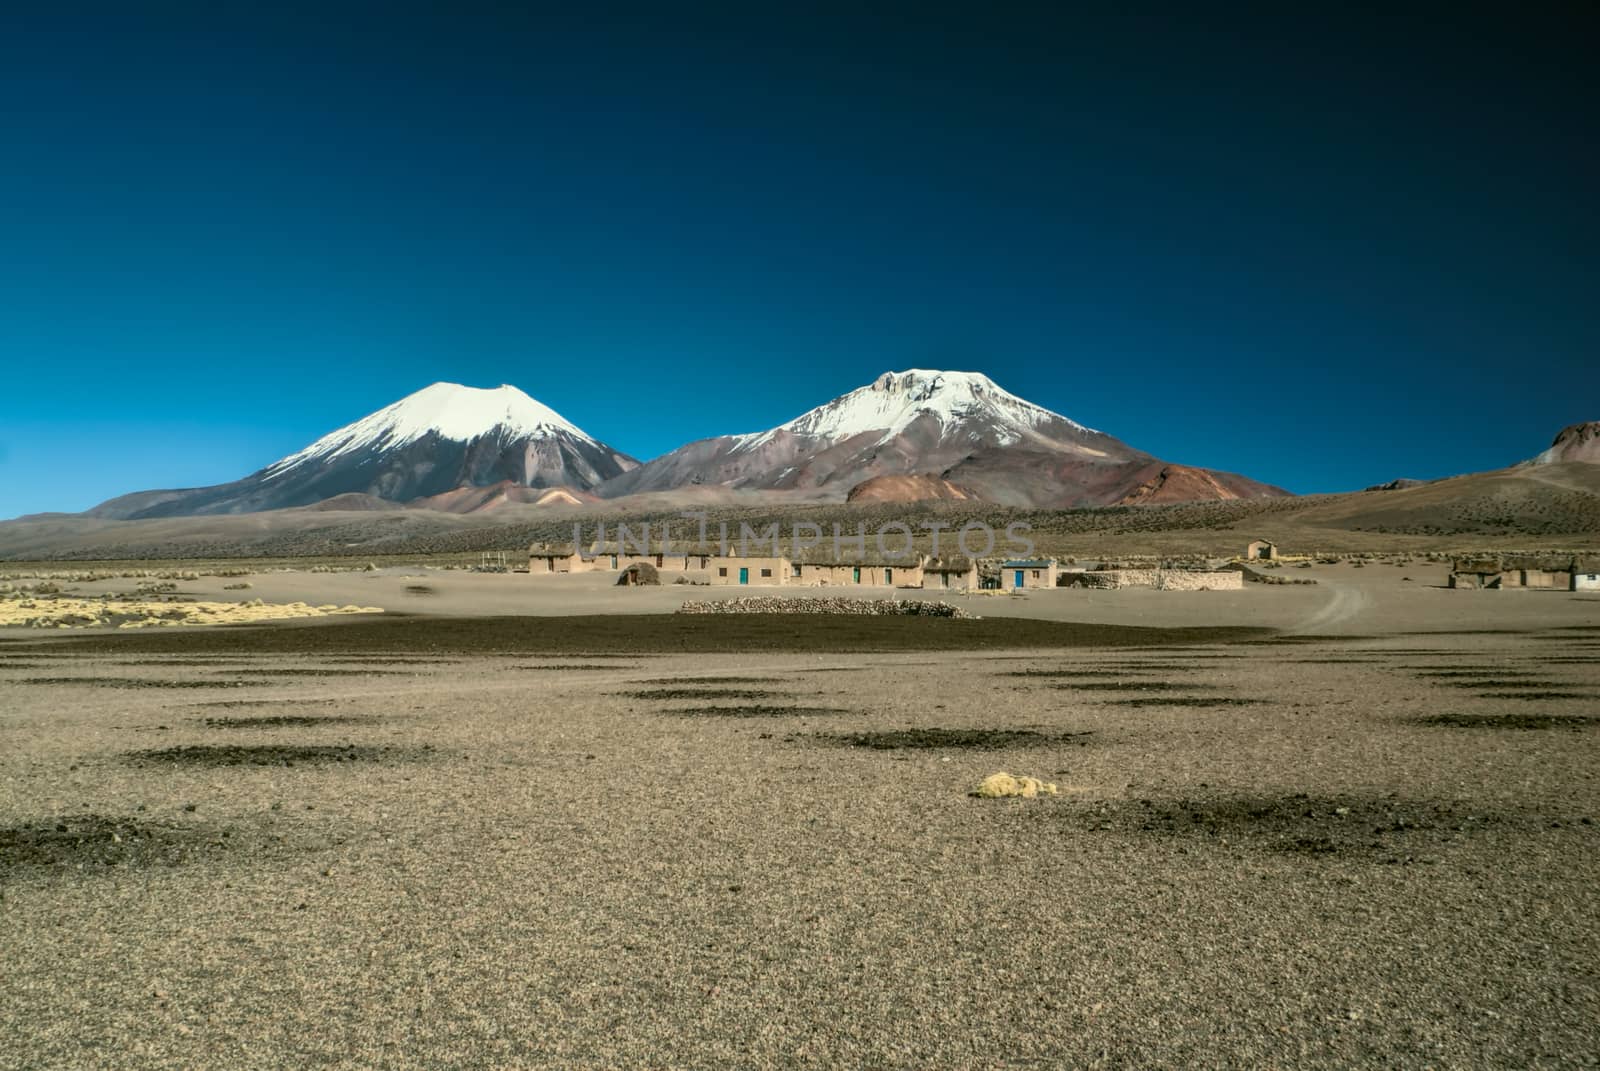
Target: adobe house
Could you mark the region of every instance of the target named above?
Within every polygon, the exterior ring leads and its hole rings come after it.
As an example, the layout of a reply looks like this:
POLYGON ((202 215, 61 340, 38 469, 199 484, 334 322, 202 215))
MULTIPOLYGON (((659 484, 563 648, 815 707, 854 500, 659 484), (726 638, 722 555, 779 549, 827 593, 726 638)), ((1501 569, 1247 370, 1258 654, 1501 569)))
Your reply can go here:
POLYGON ((789 581, 792 569, 789 559, 782 557, 743 557, 735 555, 712 555, 706 572, 711 585, 764 586, 783 585, 789 581))
POLYGON ((999 576, 1001 588, 1008 590, 1039 588, 1053 588, 1057 586, 1057 561, 1052 558, 1040 559, 1022 559, 1008 560, 1001 563, 999 576))
POLYGON ((1509 556, 1502 561, 1507 573, 1515 573, 1516 584, 1502 586, 1519 586, 1524 588, 1566 591, 1572 590, 1574 578, 1574 559, 1570 556, 1561 557, 1541 556, 1509 556))
POLYGON ((923 563, 923 588, 935 590, 977 590, 979 586, 979 574, 976 560, 963 557, 950 557, 941 559, 930 559, 923 563))
POLYGON ((1564 555, 1509 554, 1501 556, 1454 560, 1448 583, 1449 588, 1480 590, 1526 589, 1568 591, 1579 590, 1579 576, 1589 576, 1596 563, 1564 555))
POLYGON ((809 556, 790 561, 787 583, 814 586, 925 587, 924 561, 921 556, 893 557, 868 554, 843 557, 823 556, 809 556))
POLYGON ((1577 592, 1600 592, 1600 557, 1575 559, 1573 564, 1572 591, 1577 592))
POLYGON ((584 572, 590 571, 591 561, 583 557, 576 548, 569 546, 563 547, 546 544, 533 544, 529 551, 529 574, 534 576, 584 572))
POLYGON ((609 545, 603 548, 597 548, 595 554, 604 562, 609 562, 613 556, 616 560, 616 568, 623 569, 636 564, 647 564, 660 571, 671 572, 702 572, 708 568, 713 554, 703 549, 653 550, 642 552, 636 547, 622 548, 609 545))
POLYGON ((1279 550, 1276 544, 1268 540, 1258 539, 1247 544, 1245 556, 1246 560, 1277 560, 1279 556, 1279 550))

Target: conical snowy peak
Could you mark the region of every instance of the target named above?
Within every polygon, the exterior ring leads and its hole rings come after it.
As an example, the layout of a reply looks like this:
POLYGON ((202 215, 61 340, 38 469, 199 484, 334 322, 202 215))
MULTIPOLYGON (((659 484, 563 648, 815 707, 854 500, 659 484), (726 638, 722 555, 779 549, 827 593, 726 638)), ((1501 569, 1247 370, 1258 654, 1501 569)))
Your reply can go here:
POLYGON ((402 447, 432 434, 453 442, 468 442, 494 434, 506 439, 546 439, 559 434, 592 444, 592 438, 562 416, 510 384, 488 390, 439 381, 356 422, 329 433, 301 451, 268 467, 265 474, 271 478, 310 461, 328 461, 348 454, 371 450, 384 451, 402 447))
POLYGON ((126 496, 100 507, 102 517, 123 518, 249 512, 306 506, 346 496, 364 496, 391 502, 432 502, 461 489, 509 485, 532 488, 563 487, 585 492, 638 466, 632 458, 596 440, 551 409, 511 385, 484 390, 441 381, 320 438, 303 449, 233 483, 145 496, 126 496))
POLYGON ((770 431, 750 437, 750 446, 757 446, 780 431, 833 443, 868 432, 880 433, 880 441, 888 441, 906 430, 915 421, 928 415, 936 419, 948 434, 968 424, 983 424, 1003 443, 1020 441, 1047 425, 1064 425, 1073 431, 1088 432, 1082 425, 1009 393, 981 373, 914 369, 898 372, 886 372, 870 383, 808 412, 770 431))
POLYGON ((690 486, 720 486, 739 491, 795 491, 809 496, 846 498, 851 487, 878 476, 928 475, 955 482, 962 471, 983 467, 991 501, 1023 505, 1079 501, 1122 493, 1111 485, 1122 473, 1155 460, 1149 455, 1004 390, 985 375, 973 372, 912 369, 884 373, 869 383, 768 431, 698 440, 606 482, 599 492, 609 498, 690 486))

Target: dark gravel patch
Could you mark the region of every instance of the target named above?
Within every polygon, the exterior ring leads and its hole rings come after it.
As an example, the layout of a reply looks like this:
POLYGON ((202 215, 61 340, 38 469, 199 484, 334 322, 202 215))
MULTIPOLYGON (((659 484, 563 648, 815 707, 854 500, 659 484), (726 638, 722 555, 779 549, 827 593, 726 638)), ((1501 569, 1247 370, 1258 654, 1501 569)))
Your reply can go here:
MULTIPOLYGON (((1113 667, 1109 668, 1057 669, 1029 669, 1003 672, 996 675, 1006 677, 1045 679, 1050 680, 1085 679, 1134 676, 1142 674, 1157 675, 1165 671, 1165 667, 1151 665, 1134 668, 1113 667)), ((1186 669, 1192 667, 1180 667, 1186 669)))
POLYGON ((35 872, 102 870, 117 867, 176 866, 212 858, 229 849, 242 847, 229 829, 215 830, 189 824, 93 814, 80 814, 0 826, 0 880, 35 872))
POLYGON ((1450 668, 1448 669, 1427 669, 1416 672, 1416 676, 1424 678, 1439 678, 1443 679, 1458 678, 1509 677, 1528 677, 1532 675, 1531 671, 1527 670, 1492 668, 1466 669, 1450 668))
POLYGON ((1477 693, 1477 698, 1496 699, 1508 699, 1528 701, 1567 700, 1600 700, 1600 696, 1592 693, 1548 690, 1550 691, 1506 691, 1477 693))
POLYGON ((385 675, 409 675, 403 670, 380 668, 369 669, 317 667, 277 667, 275 668, 248 668, 228 671, 240 676, 277 677, 300 677, 323 678, 385 675))
POLYGON ((1549 825, 1548 817, 1502 813, 1486 805, 1358 796, 1316 796, 1300 793, 1281 795, 1256 795, 1063 803, 1056 812, 1075 833, 1129 833, 1295 856, 1337 856, 1388 864, 1431 863, 1453 843, 1496 826, 1515 825, 1530 830, 1549 825))
POLYGON ((568 663, 564 664, 538 664, 518 665, 510 668, 521 671, 547 671, 551 672, 616 670, 620 667, 614 663, 568 663))
POLYGON ((365 715, 266 715, 253 717, 210 717, 199 719, 207 728, 234 729, 288 727, 310 727, 326 725, 342 725, 371 723, 378 720, 375 716, 365 715))
POLYGON ((111 664, 122 666, 150 668, 184 668, 201 667, 215 669, 233 669, 237 664, 237 660, 228 656, 216 656, 208 658, 174 658, 162 657, 135 659, 124 659, 112 660, 111 664))
POLYGON ((990 729, 912 728, 901 730, 874 731, 833 734, 817 734, 817 739, 832 744, 876 750, 917 750, 940 749, 965 750, 999 750, 1029 747, 1039 747, 1068 742, 1084 745, 1093 732, 1053 733, 1027 729, 990 729))
POLYGON ((170 688, 185 689, 208 688, 253 687, 265 683, 260 681, 139 678, 105 677, 45 677, 41 678, 25 678, 10 683, 53 686, 72 685, 132 689, 155 688, 170 688))
POLYGON ((787 706, 752 704, 737 704, 724 706, 671 707, 659 709, 656 713, 669 716, 688 717, 756 718, 772 718, 852 715, 858 712, 847 709, 817 706, 787 706))
POLYGON ((641 684, 658 685, 678 685, 685 686, 708 685, 749 684, 794 683, 786 678, 754 676, 694 676, 673 678, 669 677, 644 679, 637 682, 641 684))
POLYGON ((1503 713, 1495 714, 1443 713, 1415 719, 1421 724, 1452 728, 1471 729, 1518 730, 1584 729, 1600 726, 1600 719, 1577 715, 1503 713))
POLYGON ((615 694, 629 698, 652 701, 685 700, 713 700, 717 699, 736 700, 758 700, 784 697, 791 693, 757 689, 740 689, 709 687, 684 687, 680 688, 662 688, 620 692, 615 694))
POLYGON ((1111 700, 1112 704, 1132 707, 1177 706, 1196 708, 1207 708, 1241 706, 1260 704, 1267 701, 1253 698, 1220 696, 1203 696, 1186 695, 1182 696, 1153 696, 1111 700))
POLYGON ((262 698, 202 701, 185 704, 191 707, 231 709, 238 708, 258 708, 290 705, 295 707, 328 706, 335 706, 342 700, 334 699, 312 699, 296 697, 297 698, 262 698))
MULTIPOLYGON (((331 664, 413 665, 446 665, 455 663, 457 659, 407 656, 354 655, 340 655, 321 659, 331 664)), ((606 657, 597 654, 595 657, 606 657)))
POLYGON ((926 617, 851 615, 623 614, 552 617, 512 616, 473 618, 391 615, 381 617, 329 619, 271 625, 215 626, 174 635, 172 630, 53 637, 49 642, 75 652, 117 655, 170 653, 193 657, 204 653, 337 655, 343 653, 528 656, 530 651, 595 660, 594 651, 607 651, 619 657, 637 657, 639 653, 864 652, 926 652, 986 649, 1148 647, 1162 644, 1230 642, 1271 635, 1271 629, 1231 627, 1164 628, 1103 625, 1018 618, 959 619, 926 617))
POLYGON ((1188 682, 1181 683, 1153 680, 1128 680, 1124 681, 1093 681, 1056 683, 1054 687, 1061 690, 1090 691, 1132 691, 1151 692, 1197 690, 1209 690, 1211 685, 1188 682))
POLYGON ((415 761, 437 754, 433 746, 409 747, 357 745, 297 745, 263 744, 259 745, 190 745, 126 752, 124 758, 138 765, 198 766, 203 767, 322 765, 361 762, 415 761))
POLYGON ((1299 646, 1321 644, 1337 644, 1375 641, 1385 638, 1371 635, 1276 635, 1264 637, 1248 638, 1236 642, 1251 646, 1299 646))
POLYGON ((1569 687, 1571 682, 1552 680, 1544 680, 1509 675, 1497 677, 1488 676, 1442 679, 1435 679, 1432 683, 1443 686, 1466 689, 1489 688, 1525 689, 1535 688, 1551 690, 1557 690, 1569 687))

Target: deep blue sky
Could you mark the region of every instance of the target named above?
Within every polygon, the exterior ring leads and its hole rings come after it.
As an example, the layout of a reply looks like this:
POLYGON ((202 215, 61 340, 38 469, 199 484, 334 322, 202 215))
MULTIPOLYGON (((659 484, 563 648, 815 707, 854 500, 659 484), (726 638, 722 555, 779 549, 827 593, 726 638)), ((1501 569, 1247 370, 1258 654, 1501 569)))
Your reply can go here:
POLYGON ((1001 5, 877 7, 666 5, 577 16, 483 5, 130 4, 9 10, 0 37, 0 515, 83 508, 122 491, 232 480, 433 380, 518 385, 615 447, 647 458, 696 437, 770 427, 892 368, 976 368, 1015 392, 1170 460, 1230 469, 1304 492, 1496 467, 1538 452, 1563 423, 1600 419, 1599 18, 1592 4, 1400 17, 1244 11, 1132 19, 1001 5))

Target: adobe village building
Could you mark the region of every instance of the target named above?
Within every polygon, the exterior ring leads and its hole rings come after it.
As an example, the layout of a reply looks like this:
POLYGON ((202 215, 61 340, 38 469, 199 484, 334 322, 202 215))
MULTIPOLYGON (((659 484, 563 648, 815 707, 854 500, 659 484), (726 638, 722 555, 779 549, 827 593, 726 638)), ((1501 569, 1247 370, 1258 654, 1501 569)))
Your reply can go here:
POLYGON ((1507 554, 1503 555, 1455 559, 1447 586, 1456 589, 1487 590, 1521 589, 1567 591, 1600 591, 1600 557, 1583 557, 1568 555, 1507 554))
POLYGON ((1258 539, 1247 544, 1245 556, 1246 560, 1277 560, 1279 556, 1279 550, 1277 544, 1265 539, 1258 539))
MULTIPOLYGON (((972 558, 925 559, 919 556, 899 558, 872 555, 791 557, 724 555, 706 550, 645 553, 613 547, 582 549, 569 545, 534 544, 529 550, 529 575, 535 576, 622 571, 636 565, 647 565, 661 573, 682 574, 692 582, 721 586, 775 586, 915 588, 930 586, 943 590, 975 590, 979 585, 978 563, 972 558)), ((1056 566, 1053 560, 1025 563, 1031 569, 1047 570, 1053 586, 1056 566)), ((1040 578, 1036 586, 1049 586, 1040 578)))
POLYGON ((1014 590, 1039 587, 1052 588, 1057 587, 1058 571, 1056 560, 1052 559, 1025 559, 1003 561, 1000 567, 1000 586, 1007 590, 1014 590))
POLYGON ((710 561, 709 578, 711 585, 746 585, 839 586, 920 588, 924 586, 925 564, 921 557, 894 558, 866 555, 843 557, 750 557, 735 555, 713 555, 710 561))
POLYGON ((948 557, 944 558, 931 558, 923 563, 923 587, 927 589, 950 590, 977 590, 981 584, 977 560, 965 557, 948 557))
POLYGON ((640 553, 613 547, 605 547, 580 550, 570 545, 533 544, 529 551, 529 575, 544 575, 601 571, 618 571, 636 564, 647 564, 660 571, 679 572, 690 574, 703 573, 709 566, 713 554, 703 551, 675 551, 671 553, 640 553))
MULTIPOLYGON (((1016 592, 1063 587, 1110 589, 1141 587, 1162 590, 1240 590, 1243 586, 1242 572, 1136 568, 1062 571, 1056 558, 981 560, 962 556, 897 558, 868 554, 834 556, 822 553, 799 556, 723 554, 704 549, 643 554, 611 547, 581 550, 570 545, 536 544, 529 549, 529 574, 541 576, 594 572, 616 574, 639 566, 638 573, 676 574, 692 583, 716 586, 905 588, 948 591, 1002 590, 1016 592)), ((1594 590, 1600 590, 1599 575, 1594 590)))

